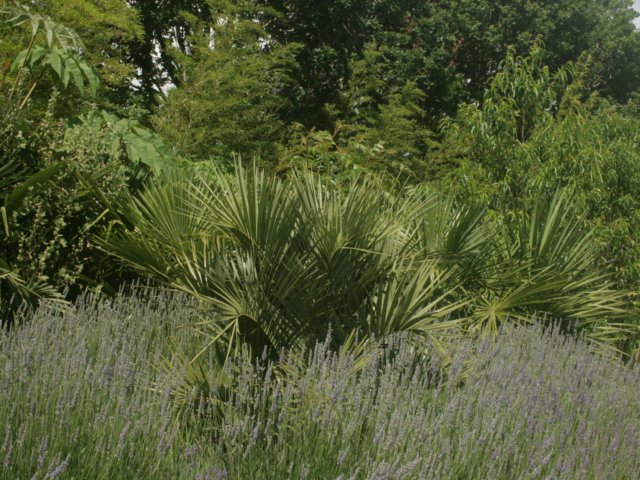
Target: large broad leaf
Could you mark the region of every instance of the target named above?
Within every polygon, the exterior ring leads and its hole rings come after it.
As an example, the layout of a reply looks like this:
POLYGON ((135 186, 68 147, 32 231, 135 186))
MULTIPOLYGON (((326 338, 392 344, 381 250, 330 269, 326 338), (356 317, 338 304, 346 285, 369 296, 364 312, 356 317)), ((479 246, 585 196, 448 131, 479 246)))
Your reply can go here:
POLYGON ((10 69, 11 73, 18 69, 23 67, 27 59, 29 54, 29 50, 25 49, 18 54, 12 63, 10 69))
POLYGON ((28 6, 15 1, 13 6, 6 6, 0 9, 0 15, 6 15, 10 17, 5 21, 15 27, 19 27, 27 22, 31 27, 31 36, 35 39, 39 32, 43 31, 47 47, 52 48, 56 46, 65 50, 71 49, 80 50, 85 48, 78 34, 69 28, 59 24, 49 17, 32 12, 28 6))
POLYGON ((76 61, 76 65, 77 64, 87 80, 88 81, 91 93, 95 96, 99 87, 100 81, 99 77, 97 73, 93 67, 89 64, 83 61, 76 61))
POLYGON ((81 94, 84 93, 85 85, 84 77, 77 58, 71 56, 66 59, 65 70, 70 76, 74 84, 81 94))
POLYGON ((34 13, 26 6, 16 2, 14 6, 0 9, 0 15, 9 15, 8 23, 16 27, 28 22, 32 26, 30 47, 20 52, 12 64, 11 71, 23 68, 26 63, 32 68, 41 65, 49 65, 66 88, 72 78, 76 87, 83 93, 85 82, 88 83, 90 91, 95 95, 99 86, 99 76, 93 67, 82 58, 83 45, 78 35, 72 30, 55 22, 49 17, 34 13), (39 31, 44 31, 45 45, 38 45, 36 41, 39 31))
POLYGON ((50 51, 48 50, 50 49, 39 46, 34 48, 32 53, 30 57, 30 66, 32 67, 36 65, 41 59, 44 56, 50 51))
POLYGON ((166 170, 176 168, 178 164, 176 157, 161 137, 151 131, 130 122, 129 130, 125 135, 123 139, 130 159, 135 162, 140 162, 149 167, 154 174, 159 175, 166 170))
POLYGON ((159 176, 180 166, 180 161, 165 142, 163 138, 150 130, 143 127, 137 122, 126 118, 121 118, 102 110, 99 114, 83 118, 84 123, 99 122, 103 128, 111 129, 115 133, 113 147, 113 156, 118 156, 120 150, 123 145, 130 160, 133 164, 141 164, 147 167, 154 175, 159 176))

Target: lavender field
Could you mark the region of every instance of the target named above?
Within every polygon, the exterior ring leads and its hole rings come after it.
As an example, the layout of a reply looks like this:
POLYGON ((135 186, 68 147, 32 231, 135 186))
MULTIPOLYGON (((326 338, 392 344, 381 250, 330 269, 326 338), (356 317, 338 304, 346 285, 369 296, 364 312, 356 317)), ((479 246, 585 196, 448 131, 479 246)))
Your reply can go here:
POLYGON ((93 301, 88 297, 63 312, 57 306, 42 306, 28 321, 0 337, 0 424, 4 427, 0 447, 0 479, 119 479, 420 479, 637 479, 640 468, 640 370, 595 352, 588 344, 534 327, 520 327, 494 340, 468 339, 457 343, 449 363, 422 341, 403 335, 392 337, 383 344, 334 351, 326 341, 302 355, 283 352, 278 360, 254 359, 241 353, 222 370, 212 351, 189 362, 199 337, 182 327, 198 315, 187 300, 153 291, 110 301, 93 301))

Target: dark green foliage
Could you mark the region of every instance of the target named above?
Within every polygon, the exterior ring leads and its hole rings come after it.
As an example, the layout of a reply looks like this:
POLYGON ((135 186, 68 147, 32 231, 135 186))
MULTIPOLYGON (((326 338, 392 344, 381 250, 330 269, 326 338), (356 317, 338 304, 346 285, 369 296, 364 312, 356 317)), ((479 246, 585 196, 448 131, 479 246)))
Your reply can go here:
POLYGON ((272 8, 275 12, 268 11, 265 24, 269 33, 280 43, 297 43, 303 46, 298 55, 298 60, 300 64, 299 81, 303 88, 301 94, 295 99, 299 117, 307 124, 327 127, 326 120, 322 114, 323 105, 336 101, 340 86, 346 85, 348 78, 347 64, 352 54, 360 52, 371 33, 372 10, 374 2, 363 0, 348 1, 342 0, 332 0, 320 2, 306 0, 284 1, 278 0, 256 0, 255 4, 272 8))
POLYGON ((100 256, 92 249, 91 235, 97 233, 105 208, 93 196, 88 188, 93 184, 101 185, 112 196, 118 195, 123 185, 127 185, 137 173, 126 174, 125 167, 128 160, 119 139, 114 132, 89 123, 82 123, 67 130, 55 129, 56 122, 52 121, 53 125, 40 125, 48 135, 49 147, 38 149, 41 171, 48 171, 55 167, 56 171, 37 187, 29 190, 28 199, 12 209, 10 220, 12 227, 11 236, 3 243, 3 251, 13 266, 27 278, 39 278, 59 286, 76 283, 85 275, 92 285, 99 276, 95 266, 100 256))
POLYGON ((385 84, 400 86, 413 81, 425 96, 425 111, 436 118, 442 113, 453 113, 461 100, 482 98, 484 89, 512 45, 520 55, 526 53, 538 35, 549 45, 545 61, 554 69, 586 52, 594 55, 594 88, 621 101, 628 99, 639 86, 640 78, 634 57, 639 54, 640 38, 631 22, 636 14, 629 0, 606 2, 594 0, 567 0, 548 2, 479 1, 457 0, 446 2, 412 2, 388 0, 377 2, 333 0, 324 2, 256 0, 256 4, 275 9, 258 16, 272 35, 282 43, 296 42, 303 45, 298 58, 304 95, 298 99, 299 110, 297 119, 308 125, 327 129, 330 119, 322 110, 325 104, 337 102, 340 92, 348 87, 351 80, 349 64, 353 57, 361 58, 366 46, 371 44, 384 55, 376 61, 378 71, 386 71, 385 84))
POLYGON ((361 113, 353 108, 365 107, 374 108, 387 102, 389 96, 411 84, 417 92, 416 104, 421 110, 421 125, 434 127, 442 115, 455 113, 459 99, 463 97, 465 89, 464 78, 457 70, 452 57, 456 50, 457 39, 450 36, 445 23, 436 23, 432 26, 424 28, 427 33, 421 33, 422 20, 407 17, 406 24, 400 31, 383 31, 376 34, 365 47, 361 55, 352 56, 349 65, 349 83, 345 85, 342 105, 348 118, 352 115, 361 113))
MULTIPOLYGON (((45 298, 57 300, 62 300, 61 295, 42 278, 33 278, 25 277, 24 273, 8 262, 12 260, 8 254, 9 252, 3 248, 0 252, 0 323, 3 327, 6 321, 11 320, 15 311, 25 303, 35 306, 40 299, 45 298)), ((21 206, 28 195, 30 189, 38 188, 41 184, 48 181, 56 172, 57 166, 43 170, 32 176, 28 176, 16 160, 5 159, 0 170, 0 198, 2 202, 0 209, 2 231, 0 235, 4 243, 13 235, 13 212, 21 206)))
POLYGON ((0 111, 2 126, 0 140, 1 180, 2 242, 0 249, 2 295, 0 309, 1 319, 10 318, 9 311, 24 299, 34 303, 42 297, 59 298, 63 287, 70 286, 72 295, 82 286, 100 289, 109 283, 117 269, 103 263, 104 256, 94 248, 92 239, 106 224, 108 198, 116 197, 125 189, 135 190, 150 176, 176 165, 176 159, 159 137, 132 120, 118 118, 92 106, 88 97, 77 93, 95 94, 99 81, 98 75, 82 54, 85 46, 75 32, 25 7, 18 6, 2 10, 14 27, 29 25, 30 40, 26 49, 19 53, 0 85, 0 111), (92 193, 98 187, 107 194, 100 200, 92 193), (76 118, 64 117, 75 108, 76 118))
POLYGON ((456 69, 468 83, 465 89, 470 98, 478 100, 482 98, 484 89, 506 54, 509 47, 513 46, 518 54, 525 54, 539 35, 547 46, 545 61, 554 71, 568 61, 575 60, 584 52, 592 54, 596 60, 595 73, 599 82, 599 88, 621 100, 626 99, 638 86, 637 70, 624 59, 630 50, 639 48, 638 36, 631 21, 638 14, 631 8, 632 0, 605 2, 598 0, 572 0, 533 2, 455 0, 434 5, 424 24, 427 32, 439 24, 445 23, 449 37, 457 40, 450 59, 455 63, 456 69), (623 86, 621 77, 625 77, 629 83, 623 86))
POLYGON ((181 80, 174 57, 171 52, 173 45, 177 45, 178 51, 185 53, 189 47, 188 37, 195 32, 189 15, 193 16, 205 22, 212 19, 209 3, 205 0, 133 0, 127 3, 137 11, 143 34, 137 37, 130 43, 131 59, 139 70, 137 77, 147 109, 157 103, 158 95, 171 83, 179 85, 181 80))
POLYGON ((16 186, 5 201, 12 232, 1 247, 5 258, 26 278, 41 279, 59 287, 82 284, 97 287, 109 279, 114 268, 103 264, 103 255, 95 249, 92 237, 98 235, 107 222, 106 214, 109 203, 127 189, 135 190, 154 173, 158 174, 176 164, 176 159, 156 136, 132 122, 100 112, 81 117, 75 125, 60 129, 59 123, 51 119, 39 126, 48 139, 48 147, 41 146, 34 154, 38 155, 40 170, 28 180, 16 186), (98 187, 104 196, 101 200, 93 194, 98 187), (12 201, 21 192, 20 202, 12 201))
POLYGON ((363 165, 371 170, 399 179, 403 182, 410 181, 414 183, 419 182, 428 177, 429 161, 429 151, 436 145, 435 136, 427 126, 429 118, 423 109, 425 94, 414 82, 393 86, 384 81, 384 75, 377 75, 368 69, 368 64, 364 62, 355 64, 350 88, 344 93, 343 102, 346 107, 345 119, 337 122, 338 135, 343 143, 354 142, 369 146, 379 144, 385 149, 376 156, 374 161, 363 165))
MULTIPOLYGON (((87 81, 94 93, 99 81, 97 75, 81 55, 82 42, 74 31, 54 22, 51 18, 34 13, 28 8, 16 3, 14 7, 7 7, 0 10, 0 14, 8 17, 7 23, 14 27, 29 26, 29 45, 17 55, 11 66, 5 69, 0 85, 0 116, 2 123, 0 142, 0 160, 2 164, 0 187, 3 234, 3 243, 0 249, 0 320, 3 325, 6 320, 11 321, 14 311, 23 301, 33 305, 42 298, 61 299, 61 295, 48 282, 48 277, 40 272, 35 274, 32 268, 25 268, 15 244, 16 239, 25 239, 18 219, 20 212, 31 205, 32 192, 43 192, 64 168, 60 162, 43 162, 39 157, 43 139, 52 140, 52 113, 57 95, 53 95, 49 100, 44 118, 38 119, 38 108, 42 108, 42 98, 38 99, 34 92, 45 75, 66 89, 72 77, 76 88, 82 91, 87 81)), ((30 253, 36 250, 32 244, 28 248, 30 253)))
POLYGON ((540 198, 550 198, 559 186, 573 192, 574 201, 587 212, 587 218, 596 228, 596 237, 602 246, 601 262, 617 273, 617 279, 623 285, 636 289, 640 256, 635 239, 638 224, 636 199, 640 194, 638 179, 638 117, 589 94, 584 79, 590 64, 568 65, 554 73, 542 63, 542 50, 536 46, 530 56, 516 58, 512 52, 490 86, 481 105, 469 104, 462 107, 456 121, 446 126, 441 161, 453 161, 459 165, 451 177, 452 188, 460 195, 479 197, 497 211, 507 215, 527 209, 540 198))

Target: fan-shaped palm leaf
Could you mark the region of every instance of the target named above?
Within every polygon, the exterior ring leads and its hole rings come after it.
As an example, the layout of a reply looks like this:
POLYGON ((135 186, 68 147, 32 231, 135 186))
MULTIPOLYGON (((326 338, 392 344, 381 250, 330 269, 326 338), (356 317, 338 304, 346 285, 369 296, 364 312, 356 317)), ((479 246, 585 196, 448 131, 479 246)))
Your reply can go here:
POLYGON ((498 243, 501 248, 494 250, 497 257, 494 270, 486 275, 487 288, 477 296, 473 313, 473 328, 496 334, 500 325, 508 321, 529 321, 533 318, 548 318, 561 321, 567 330, 581 331, 602 343, 610 333, 609 344, 614 344, 622 333, 619 327, 612 327, 630 312, 623 292, 613 290, 607 284, 607 277, 597 269, 597 251, 592 241, 593 233, 577 214, 568 197, 559 191, 549 203, 540 202, 529 215, 523 213, 515 228, 503 230, 506 241, 498 243))
POLYGON ((404 249, 403 226, 397 222, 393 203, 367 182, 356 184, 346 193, 331 189, 309 173, 302 173, 285 182, 266 175, 255 168, 245 169, 238 164, 236 176, 230 177, 219 172, 211 184, 182 174, 172 174, 136 198, 123 197, 118 210, 124 224, 132 225, 133 229, 122 229, 103 242, 103 247, 142 271, 173 287, 190 293, 212 308, 212 314, 204 317, 197 328, 211 338, 210 344, 224 343, 225 357, 237 351, 240 343, 248 343, 256 353, 266 348, 274 353, 283 348, 301 349, 325 337, 330 329, 340 344, 358 329, 380 336, 407 328, 426 334, 436 332, 435 324, 443 321, 448 313, 460 308, 461 303, 444 304, 450 293, 443 285, 449 275, 415 259, 398 256, 404 249), (383 304, 399 306, 397 312, 361 313, 367 305, 382 312, 383 304))

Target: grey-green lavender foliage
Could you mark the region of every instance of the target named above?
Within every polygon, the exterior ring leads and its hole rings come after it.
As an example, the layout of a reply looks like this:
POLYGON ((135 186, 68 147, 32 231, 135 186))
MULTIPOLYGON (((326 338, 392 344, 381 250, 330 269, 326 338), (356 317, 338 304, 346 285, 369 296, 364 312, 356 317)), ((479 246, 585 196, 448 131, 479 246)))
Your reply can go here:
POLYGON ((95 302, 86 297, 73 308, 61 313, 57 306, 43 306, 22 326, 0 338, 0 423, 3 437, 0 449, 0 479, 79 478, 83 479, 148 478, 179 478, 181 465, 178 450, 174 447, 170 398, 167 393, 156 390, 161 375, 154 368, 163 352, 169 319, 187 317, 188 311, 179 303, 170 303, 161 296, 149 295, 144 301, 134 298, 112 302, 95 302))
POLYGON ((180 386, 176 381, 189 369, 175 352, 195 347, 188 329, 176 328, 192 320, 195 312, 183 299, 153 293, 104 302, 86 300, 64 313, 43 306, 29 322, 0 337, 0 466, 0 479, 32 478, 269 479, 578 479, 637 479, 640 465, 640 370, 592 352, 586 343, 535 327, 513 329, 492 341, 463 340, 448 371, 443 375, 437 356, 406 335, 395 337, 362 355, 331 352, 328 342, 319 344, 303 358, 283 353, 276 363, 240 355, 222 376, 216 365, 199 364, 212 392, 226 392, 216 399, 195 399, 193 411, 177 418, 173 402, 180 386), (232 372, 232 388, 215 388, 232 372))

